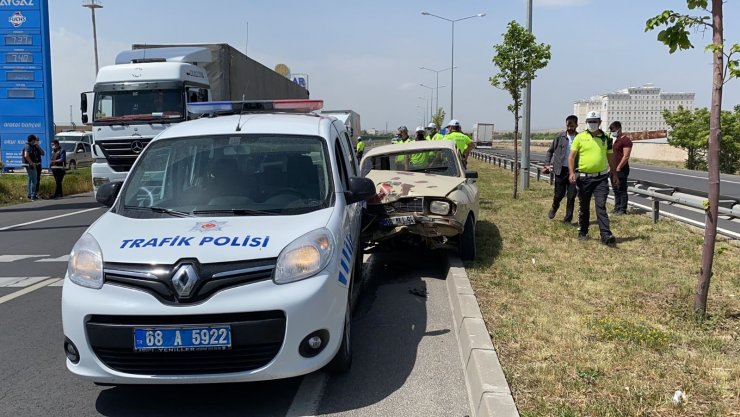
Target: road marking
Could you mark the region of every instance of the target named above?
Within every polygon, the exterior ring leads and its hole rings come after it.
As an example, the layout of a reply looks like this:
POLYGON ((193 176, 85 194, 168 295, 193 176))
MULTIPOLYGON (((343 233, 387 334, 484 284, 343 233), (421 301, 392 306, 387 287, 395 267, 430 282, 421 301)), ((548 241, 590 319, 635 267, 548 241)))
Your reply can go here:
POLYGON ((21 296, 29 293, 53 283, 57 282, 60 278, 51 278, 31 286, 4 296, 0 298, 0 304, 10 301, 21 296))
POLYGON ((64 214, 41 219, 19 224, 4 227, 0 228, 0 231, 4 231, 16 228, 33 224, 47 221, 69 216, 83 213, 99 209, 105 207, 97 207, 78 211, 64 214))
POLYGON ((48 286, 50 287, 62 287, 64 283, 64 279, 62 278, 60 278, 59 281, 53 283, 48 286))
MULTIPOLYGON (((640 168, 630 167, 634 170, 644 171, 664 174, 671 175, 681 176, 686 177, 700 179, 705 180, 709 179, 706 177, 691 175, 672 172, 640 168)), ((720 179, 720 182, 724 182, 734 184, 740 184, 740 182, 727 180, 723 179, 720 179)))
POLYGON ((0 255, 0 262, 12 262, 24 259, 38 257, 46 257, 50 255, 0 255))
POLYGON ((57 258, 47 258, 34 261, 35 262, 68 262, 69 260, 69 254, 65 255, 63 255, 57 258))
POLYGON ((286 414, 286 417, 311 417, 315 416, 318 410, 319 403, 323 393, 326 383, 326 373, 318 371, 304 376, 301 385, 296 393, 289 409, 286 414))
POLYGON ((45 276, 42 277, 0 277, 0 287, 26 287, 51 277, 45 276))

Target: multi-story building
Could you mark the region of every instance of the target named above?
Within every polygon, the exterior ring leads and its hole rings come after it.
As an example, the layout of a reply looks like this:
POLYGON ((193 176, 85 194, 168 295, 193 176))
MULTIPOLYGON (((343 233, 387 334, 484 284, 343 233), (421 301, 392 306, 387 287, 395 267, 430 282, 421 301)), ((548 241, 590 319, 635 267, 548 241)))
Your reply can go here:
POLYGON ((579 118, 579 130, 585 129, 585 122, 586 114, 590 111, 597 111, 601 113, 602 123, 601 127, 605 131, 611 122, 616 120, 620 121, 624 132, 642 132, 667 130, 668 126, 661 115, 664 110, 676 111, 679 106, 693 110, 695 93, 675 92, 663 92, 652 84, 646 84, 641 87, 631 87, 614 92, 591 97, 587 100, 582 100, 574 102, 574 114, 579 118))

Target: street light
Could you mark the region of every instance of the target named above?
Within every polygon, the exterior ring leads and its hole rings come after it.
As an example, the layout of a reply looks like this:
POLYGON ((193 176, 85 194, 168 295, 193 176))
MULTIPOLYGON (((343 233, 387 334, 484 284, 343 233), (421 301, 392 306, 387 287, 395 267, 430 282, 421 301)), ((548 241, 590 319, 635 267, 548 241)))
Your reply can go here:
MULTIPOLYGON (((431 104, 433 101, 433 96, 435 89, 435 88, 428 86, 424 84, 418 84, 422 87, 426 88, 430 90, 430 96, 429 100, 430 106, 430 110, 431 112, 431 104)), ((433 117, 430 111, 430 119, 433 117)))
POLYGON ((457 19, 450 19, 443 17, 424 11, 420 13, 425 16, 430 16, 434 17, 450 22, 452 28, 451 35, 451 83, 450 106, 450 119, 454 118, 454 51, 454 32, 455 22, 469 19, 477 17, 484 17, 486 13, 479 13, 475 15, 457 19))
POLYGON ((419 99, 424 101, 425 102, 425 106, 424 108, 425 114, 423 120, 423 124, 426 125, 427 123, 426 114, 428 107, 430 110, 432 102, 431 104, 431 98, 429 99, 422 97, 416 97, 419 99))
POLYGON ((93 36, 94 40, 94 45, 95 67, 95 73, 96 77, 99 68, 98 53, 97 43, 96 28, 95 9, 104 7, 101 4, 96 2, 96 0, 89 0, 88 4, 84 2, 82 6, 90 9, 92 13, 93 36))
POLYGON ((436 70, 425 67, 419 67, 419 69, 431 71, 436 73, 436 93, 435 91, 436 96, 435 107, 433 113, 436 113, 437 109, 439 109, 438 100, 439 96, 438 98, 439 80, 439 73, 445 71, 453 69, 451 68, 453 67, 443 69, 441 70, 436 70))

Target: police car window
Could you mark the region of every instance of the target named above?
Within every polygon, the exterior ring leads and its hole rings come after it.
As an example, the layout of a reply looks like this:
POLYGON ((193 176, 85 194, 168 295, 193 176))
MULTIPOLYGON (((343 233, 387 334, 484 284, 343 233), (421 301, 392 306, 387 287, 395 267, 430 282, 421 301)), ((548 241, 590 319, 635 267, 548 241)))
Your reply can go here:
POLYGON ((348 177, 346 166, 346 158, 343 151, 338 138, 335 141, 335 155, 336 157, 340 180, 343 186, 343 190, 347 190, 348 182, 349 182, 348 177))
POLYGON ((120 212, 133 217, 143 217, 215 215, 238 215, 301 214, 328 207, 332 195, 327 153, 324 140, 318 137, 303 136, 251 135, 217 135, 170 139, 151 142, 129 174, 130 179, 122 192, 120 212))
POLYGON ((350 139, 349 135, 344 131, 343 136, 348 150, 349 160, 350 160, 349 169, 349 173, 353 176, 357 176, 357 168, 358 162, 356 159, 355 153, 351 151, 354 149, 354 148, 350 139))
POLYGON ((460 175, 456 158, 458 158, 455 152, 449 149, 431 149, 429 150, 411 150, 407 151, 376 155, 365 159, 361 168, 361 175, 365 176, 372 170, 387 170, 417 172, 421 172, 439 175, 456 177, 460 175))

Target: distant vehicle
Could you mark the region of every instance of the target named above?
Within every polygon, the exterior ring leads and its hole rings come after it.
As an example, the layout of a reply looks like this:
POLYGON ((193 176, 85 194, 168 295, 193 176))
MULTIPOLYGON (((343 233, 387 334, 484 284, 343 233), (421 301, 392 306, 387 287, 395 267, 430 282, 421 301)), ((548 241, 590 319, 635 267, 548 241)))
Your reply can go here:
POLYGON ((360 115, 356 112, 352 110, 325 110, 320 113, 324 115, 334 116, 344 124, 350 136, 355 141, 361 133, 361 128, 360 115))
POLYGON ((472 140, 478 145, 489 145, 493 143, 494 137, 494 123, 476 123, 474 126, 472 140))
POLYGON ((60 141, 71 142, 83 142, 88 144, 93 145, 93 133, 90 131, 71 130, 69 131, 65 131, 58 133, 53 138, 60 141))
POLYGON ((475 230, 479 211, 479 193, 476 181, 478 175, 476 171, 465 171, 462 160, 453 141, 416 141, 376 147, 366 152, 361 162, 361 173, 372 181, 377 187, 377 194, 375 198, 368 200, 367 211, 368 224, 363 235, 363 241, 370 247, 388 245, 400 241, 406 243, 421 243, 430 249, 453 247, 457 249, 462 259, 473 260, 476 254, 475 230))
MULTIPOLYGON (((308 92, 286 78, 250 59, 227 44, 200 44, 196 45, 133 45, 132 50, 119 53, 114 64, 100 68, 95 81, 91 116, 94 133, 95 146, 93 152, 95 159, 91 170, 95 193, 102 184, 123 180, 138 156, 155 136, 174 124, 190 119, 186 109, 188 103, 215 100, 258 99, 308 99, 308 92)), ((88 106, 87 93, 81 93, 82 123, 88 122, 88 106)))
POLYGON ((66 154, 66 168, 70 170, 74 170, 81 166, 88 166, 92 165, 93 161, 91 146, 89 143, 84 142, 60 141, 60 145, 66 154))

